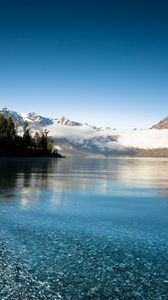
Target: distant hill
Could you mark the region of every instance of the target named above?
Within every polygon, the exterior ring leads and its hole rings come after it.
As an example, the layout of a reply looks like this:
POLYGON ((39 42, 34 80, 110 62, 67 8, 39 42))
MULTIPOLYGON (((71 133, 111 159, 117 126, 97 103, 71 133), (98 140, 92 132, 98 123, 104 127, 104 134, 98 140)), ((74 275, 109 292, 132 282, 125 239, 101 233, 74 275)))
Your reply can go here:
POLYGON ((156 124, 151 127, 151 129, 168 129, 168 117, 167 117, 163 119, 156 124))

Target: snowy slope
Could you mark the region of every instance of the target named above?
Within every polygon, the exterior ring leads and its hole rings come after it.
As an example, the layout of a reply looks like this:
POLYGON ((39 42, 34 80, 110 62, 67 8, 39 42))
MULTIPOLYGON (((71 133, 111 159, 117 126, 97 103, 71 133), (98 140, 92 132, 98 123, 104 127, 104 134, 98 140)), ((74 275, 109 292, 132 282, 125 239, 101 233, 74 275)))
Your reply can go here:
POLYGON ((46 125, 58 124, 70 126, 82 126, 82 123, 77 122, 70 120, 69 119, 65 117, 57 118, 49 118, 41 116, 34 112, 29 112, 31 113, 21 113, 22 116, 24 120, 27 120, 32 127, 33 123, 35 125, 48 126, 46 125))
POLYGON ((15 111, 9 110, 8 108, 4 107, 0 107, 0 114, 3 114, 5 117, 6 118, 10 117, 11 115, 14 121, 20 123, 18 124, 23 125, 24 120, 23 119, 22 115, 19 113, 15 111))
POLYGON ((42 116, 35 113, 36 112, 31 112, 29 113, 23 113, 21 114, 24 121, 27 120, 30 125, 35 124, 36 124, 40 125, 45 126, 53 124, 53 120, 50 118, 42 117, 42 116))

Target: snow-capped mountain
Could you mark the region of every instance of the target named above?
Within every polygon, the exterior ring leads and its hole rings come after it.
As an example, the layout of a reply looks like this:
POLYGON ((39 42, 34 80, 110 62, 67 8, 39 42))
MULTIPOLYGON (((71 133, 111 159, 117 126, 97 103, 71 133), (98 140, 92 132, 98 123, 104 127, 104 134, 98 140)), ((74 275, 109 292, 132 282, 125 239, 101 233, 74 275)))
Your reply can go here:
POLYGON ((82 126, 82 123, 81 123, 74 121, 70 120, 63 116, 63 117, 56 119, 55 118, 55 123, 62 124, 60 125, 75 126, 82 126))
MULTIPOLYGON (((108 127, 104 128, 92 126, 86 123, 84 124, 74 121, 72 121, 65 117, 47 118, 35 113, 20 113, 4 108, 0 108, 0 114, 2 114, 6 117, 12 116, 15 122, 19 123, 22 126, 25 120, 27 120, 32 131, 37 131, 42 129, 46 129, 49 131, 49 135, 53 138, 56 146, 61 153, 67 156, 75 155, 108 156, 120 155, 143 156, 164 156, 168 157, 168 129, 161 130, 157 130, 155 125, 153 129, 139 130, 129 130, 119 131, 108 127)), ((159 123, 166 121, 167 117, 159 123)))
POLYGON ((0 114, 3 114, 5 118, 7 118, 11 116, 15 122, 16 122, 20 125, 23 125, 24 120, 23 119, 22 115, 19 113, 15 111, 9 110, 8 108, 4 107, 0 107, 0 114))
POLYGON ((23 125, 23 123, 26 119, 31 127, 35 126, 33 125, 49 126, 47 125, 58 124, 70 126, 82 126, 82 123, 81 123, 74 121, 71 120, 63 116, 59 118, 58 117, 54 118, 50 118, 42 116, 34 112, 24 113, 20 113, 10 110, 6 107, 1 107, 0 110, 0 114, 3 114, 7 119, 10 115, 15 120, 13 121, 20 123, 18 124, 23 125))
POLYGON ((64 116, 60 118, 50 118, 44 117, 35 113, 36 112, 32 112, 28 113, 23 113, 21 114, 23 118, 24 122, 26 119, 30 124, 32 127, 32 124, 37 125, 46 126, 54 124, 58 124, 70 126, 82 126, 82 123, 77 122, 70 120, 64 116))
POLYGON ((53 124, 53 119, 45 117, 42 116, 35 113, 35 112, 32 112, 28 113, 21 113, 21 115, 24 121, 27 120, 30 126, 35 125, 47 126, 53 124))

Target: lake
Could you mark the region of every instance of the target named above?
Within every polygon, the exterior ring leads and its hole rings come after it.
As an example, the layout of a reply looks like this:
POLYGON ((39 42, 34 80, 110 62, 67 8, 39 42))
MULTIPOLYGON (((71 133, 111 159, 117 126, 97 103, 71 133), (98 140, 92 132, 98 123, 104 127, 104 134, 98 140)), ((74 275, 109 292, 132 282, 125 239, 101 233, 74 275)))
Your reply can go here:
POLYGON ((54 159, 0 159, 0 299, 20 300, 43 299, 113 299, 148 299, 157 300, 168 299, 168 159, 139 158, 103 159, 81 158, 54 159))

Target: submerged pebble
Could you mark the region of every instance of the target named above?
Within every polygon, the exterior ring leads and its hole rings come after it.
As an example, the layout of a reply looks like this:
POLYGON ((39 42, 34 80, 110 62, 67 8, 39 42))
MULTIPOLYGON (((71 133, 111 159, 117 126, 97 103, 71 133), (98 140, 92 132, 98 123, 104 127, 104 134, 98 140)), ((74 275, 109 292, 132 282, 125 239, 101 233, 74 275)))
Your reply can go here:
POLYGON ((0 299, 3 300, 49 300, 47 299, 56 300, 62 300, 61 296, 57 293, 50 292, 46 285, 42 286, 39 282, 32 277, 18 261, 18 259, 13 253, 9 251, 4 243, 0 240, 0 299))

